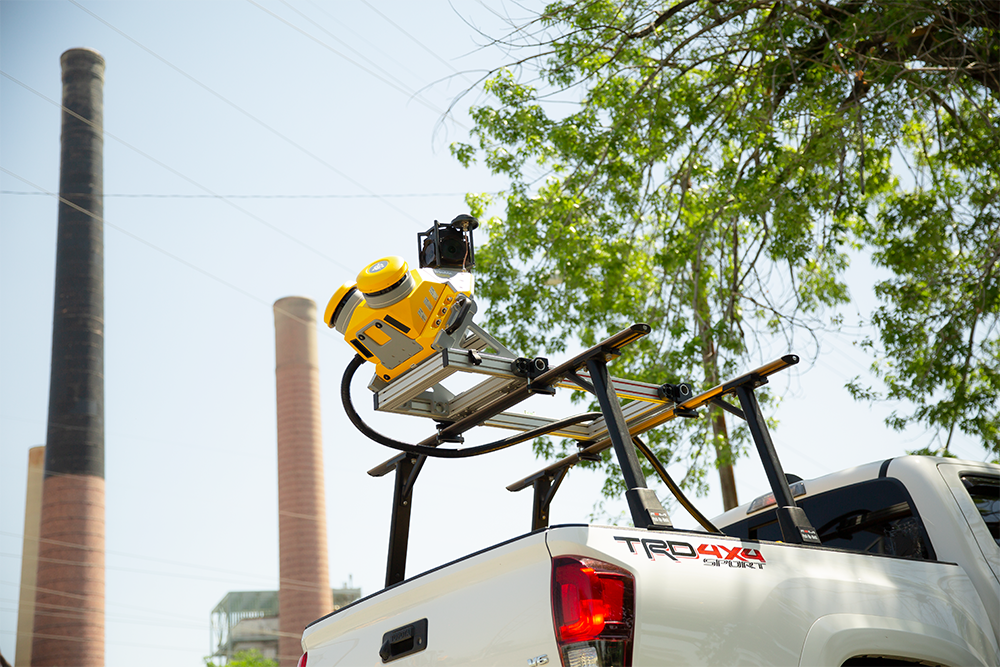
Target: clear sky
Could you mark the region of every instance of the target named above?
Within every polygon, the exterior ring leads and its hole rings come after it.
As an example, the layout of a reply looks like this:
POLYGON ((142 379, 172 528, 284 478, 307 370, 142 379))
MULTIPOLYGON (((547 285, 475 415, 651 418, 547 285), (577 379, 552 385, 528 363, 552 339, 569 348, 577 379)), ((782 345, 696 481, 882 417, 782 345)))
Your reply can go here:
MULTIPOLYGON (((74 47, 93 47, 105 56, 105 283, 106 295, 107 665, 199 665, 210 651, 209 613, 228 591, 277 589, 278 570, 273 301, 292 294, 312 297, 322 311, 334 290, 372 260, 395 253, 415 264, 416 233, 465 211, 463 193, 504 188, 482 168, 464 170, 449 156, 448 143, 468 138, 471 95, 457 101, 454 117, 444 112, 483 72, 507 60, 477 30, 499 37, 504 31, 497 15, 523 11, 500 2, 307 1, 107 2, 84 0, 20 2, 1 0, 0 7, 0 463, 0 652, 13 663, 28 448, 45 440, 52 319, 56 218, 58 184, 61 52, 74 47)), ((784 397, 774 438, 786 470, 807 478, 921 447, 929 441, 925 432, 890 433, 881 422, 892 406, 854 404, 842 386, 868 366, 846 338, 827 338, 818 361, 793 370, 773 387, 784 397)), ((392 480, 369 478, 365 471, 393 454, 359 435, 343 415, 336 388, 353 351, 323 325, 319 335, 331 581, 336 587, 350 580, 367 595, 382 588, 392 480)), ((531 495, 508 493, 503 487, 540 467, 524 446, 473 460, 430 462, 417 485, 408 572, 415 573, 529 530, 531 495)), ((578 470, 565 482, 552 508, 552 522, 586 521, 597 498, 600 478, 578 470)), ((850 276, 855 303, 844 311, 849 318, 872 309, 871 272, 862 260, 850 276)), ((768 490, 759 462, 744 458, 735 470, 742 501, 768 490)), ((370 419, 389 434, 415 441, 429 432, 429 423, 377 415, 370 419)), ((976 443, 961 439, 952 449, 965 458, 982 459, 985 451, 976 443)), ((707 515, 722 511, 716 487, 700 504, 707 515)), ((540 408, 562 417, 569 408, 557 399, 540 408)), ((677 524, 695 525, 677 510, 677 524)))

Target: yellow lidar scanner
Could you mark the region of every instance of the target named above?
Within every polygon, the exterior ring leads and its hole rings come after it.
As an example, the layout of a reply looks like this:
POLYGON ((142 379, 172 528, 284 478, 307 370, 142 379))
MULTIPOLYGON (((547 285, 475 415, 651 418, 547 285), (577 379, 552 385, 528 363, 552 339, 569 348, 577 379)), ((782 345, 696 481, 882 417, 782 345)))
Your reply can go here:
POLYGON ((463 240, 478 223, 470 216, 460 216, 449 225, 438 225, 418 236, 418 247, 421 253, 421 268, 412 270, 401 256, 388 256, 368 264, 358 275, 356 281, 348 282, 337 289, 327 306, 324 316, 325 323, 344 335, 345 340, 366 360, 376 364, 376 375, 369 387, 376 392, 432 355, 448 347, 458 347, 464 337, 476 311, 474 296, 474 276, 466 268, 472 266, 471 239, 463 240), (449 240, 456 237, 457 230, 459 243, 448 245, 449 240))

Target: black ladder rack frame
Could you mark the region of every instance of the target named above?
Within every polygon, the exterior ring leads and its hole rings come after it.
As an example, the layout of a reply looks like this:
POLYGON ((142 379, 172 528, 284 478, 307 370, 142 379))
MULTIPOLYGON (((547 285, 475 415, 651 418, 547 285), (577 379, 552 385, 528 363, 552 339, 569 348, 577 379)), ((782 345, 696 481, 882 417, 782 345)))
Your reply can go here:
MULTIPOLYGON (((579 461, 612 447, 626 483, 626 495, 633 523, 638 528, 657 530, 670 529, 671 523, 654 492, 647 487, 631 438, 678 416, 689 415, 700 406, 715 404, 747 421, 774 495, 778 502, 778 516, 784 541, 801 544, 819 544, 819 539, 800 508, 796 506, 753 392, 768 381, 768 376, 798 363, 798 356, 788 355, 631 425, 627 423, 607 369, 608 361, 618 356, 620 348, 650 333, 649 325, 635 324, 562 363, 549 369, 458 420, 441 425, 437 433, 419 442, 425 446, 436 446, 441 443, 460 441, 462 434, 537 393, 551 393, 557 384, 571 382, 582 386, 596 395, 608 427, 606 436, 595 442, 582 445, 580 452, 566 457, 506 487, 512 492, 531 487, 534 493, 531 522, 532 531, 547 527, 550 505, 568 470, 579 461), (739 399, 742 410, 725 401, 721 397, 732 394, 739 399), (585 369, 589 372, 591 382, 580 382, 579 373, 585 369)), ((396 456, 368 471, 371 476, 383 476, 395 470, 394 494, 386 578, 386 588, 404 580, 414 485, 427 457, 404 453, 396 456)))

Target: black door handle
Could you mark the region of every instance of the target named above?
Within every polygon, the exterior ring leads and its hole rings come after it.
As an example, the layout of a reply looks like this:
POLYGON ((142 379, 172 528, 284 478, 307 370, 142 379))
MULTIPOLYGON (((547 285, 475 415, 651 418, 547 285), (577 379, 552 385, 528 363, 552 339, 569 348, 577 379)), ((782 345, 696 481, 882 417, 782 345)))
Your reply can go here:
POLYGON ((424 650, 427 646, 427 637, 428 619, 426 618, 398 628, 383 634, 382 644, 379 654, 384 664, 402 657, 424 650))

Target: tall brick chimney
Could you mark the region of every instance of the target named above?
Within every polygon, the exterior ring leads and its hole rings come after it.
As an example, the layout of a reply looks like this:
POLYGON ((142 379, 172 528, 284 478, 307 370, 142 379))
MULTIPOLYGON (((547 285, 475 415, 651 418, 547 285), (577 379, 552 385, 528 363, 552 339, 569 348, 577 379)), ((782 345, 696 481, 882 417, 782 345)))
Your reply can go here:
POLYGON ((40 515, 44 474, 44 445, 29 449, 21 578, 18 612, 16 645, 14 667, 30 667, 35 609, 35 596, 37 584, 37 575, 40 515))
POLYGON ((329 579, 317 346, 316 337, 316 305, 312 300, 301 297, 286 297, 274 303, 276 355, 280 578, 279 601, 280 628, 279 661, 281 667, 294 667, 301 654, 300 637, 307 624, 332 611, 332 597, 329 579))
POLYGON ((61 57, 63 96, 60 177, 53 332, 48 425, 39 531, 37 584, 32 664, 38 666, 72 665, 81 667, 104 666, 105 550, 103 232, 103 92, 105 61, 95 50, 79 48, 66 51, 61 57))

